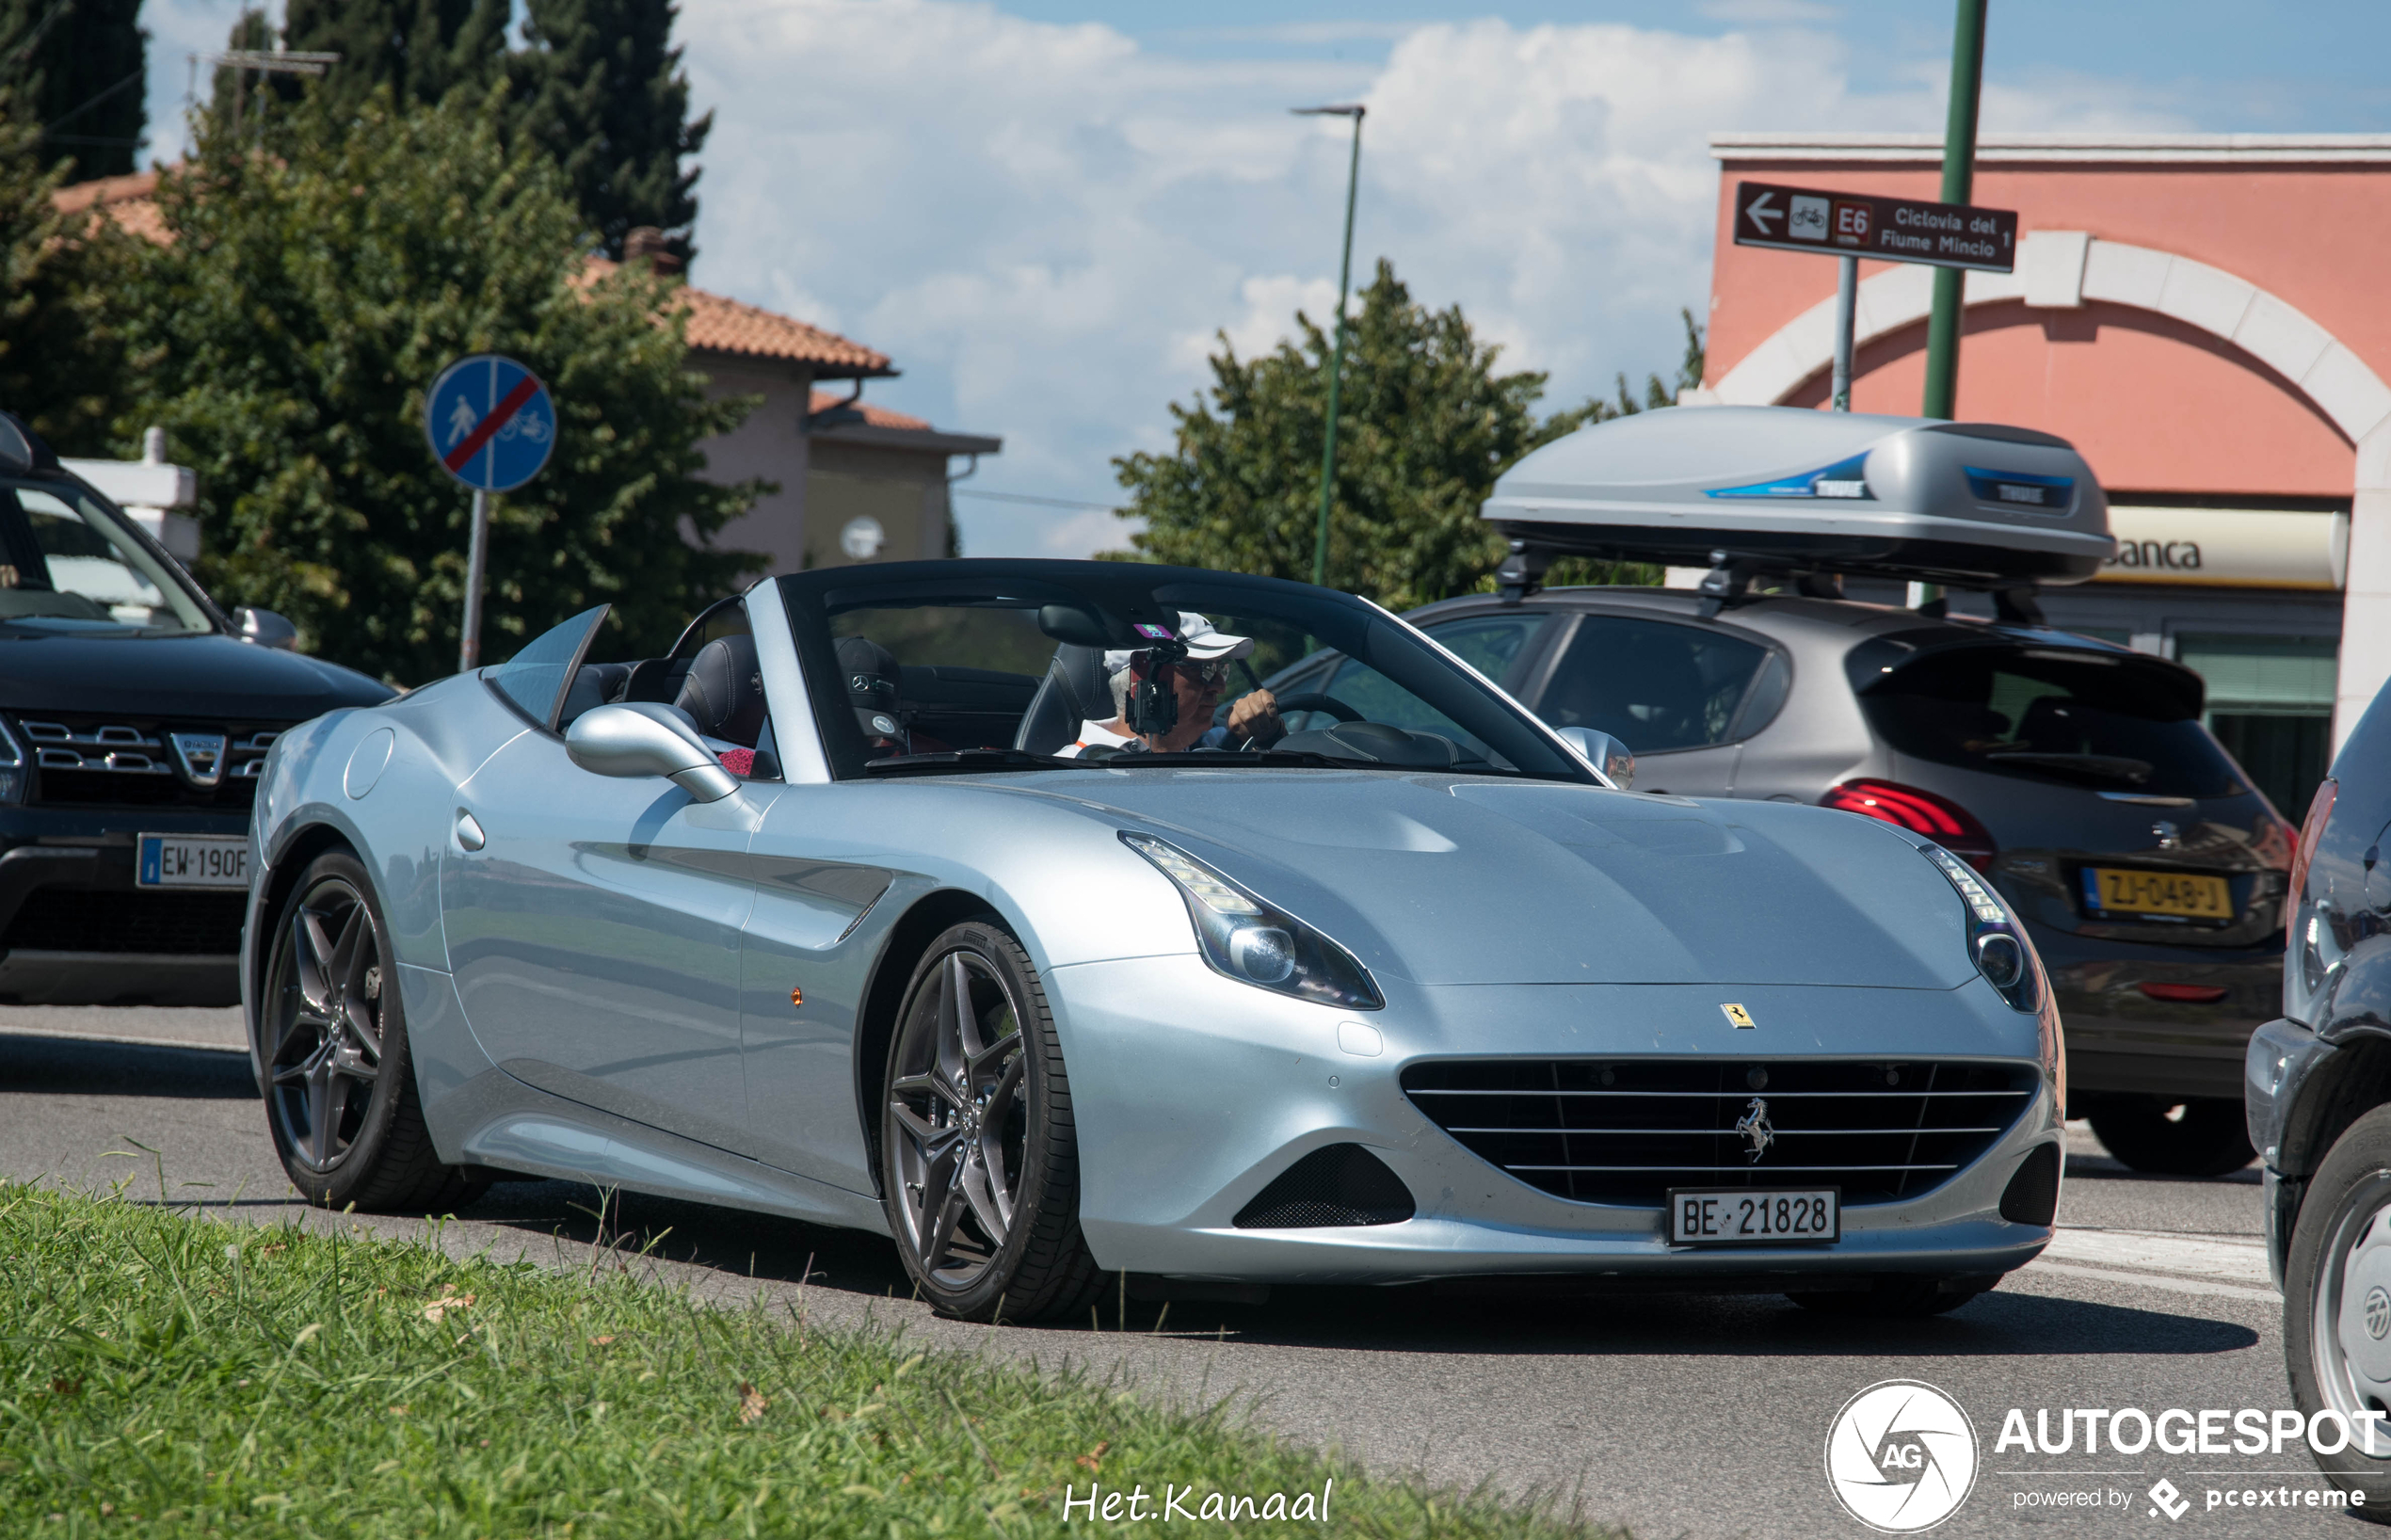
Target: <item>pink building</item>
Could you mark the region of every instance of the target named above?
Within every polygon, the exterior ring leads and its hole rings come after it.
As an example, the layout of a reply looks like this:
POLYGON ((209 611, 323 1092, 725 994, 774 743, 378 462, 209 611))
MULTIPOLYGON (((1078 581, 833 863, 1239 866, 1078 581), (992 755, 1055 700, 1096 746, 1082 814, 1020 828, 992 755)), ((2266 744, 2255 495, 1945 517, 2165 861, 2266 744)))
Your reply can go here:
MULTIPOLYGON (((2053 623, 2179 658, 2208 679, 2211 724, 2295 821, 2335 744, 2391 672, 2391 311, 2381 277, 2391 244, 2391 135, 2020 135, 1986 136, 1980 145, 1974 203, 2019 212, 2020 255, 2014 274, 1967 274, 1957 415, 2046 429, 2077 443, 2109 489, 2121 556, 2090 584, 2044 595, 2053 623)), ((1705 396, 1731 404, 1827 404, 1837 264, 1821 257, 1732 245, 1732 186, 1745 179, 1934 200, 1939 187, 1940 138, 1933 136, 1719 134, 1710 142, 1723 166, 1705 396)), ((1933 268, 1862 263, 1853 409, 1914 415, 1920 405, 1933 268)))

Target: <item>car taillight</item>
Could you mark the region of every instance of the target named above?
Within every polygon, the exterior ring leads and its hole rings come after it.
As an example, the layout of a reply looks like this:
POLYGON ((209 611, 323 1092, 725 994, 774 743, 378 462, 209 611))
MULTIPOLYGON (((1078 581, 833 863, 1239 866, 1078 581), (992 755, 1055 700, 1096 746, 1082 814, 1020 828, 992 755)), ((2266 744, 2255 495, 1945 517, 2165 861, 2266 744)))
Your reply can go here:
POLYGON ((2296 954, 2298 923, 2307 873, 2337 797, 2337 781, 2328 778, 2319 784, 2305 816, 2290 863, 2287 892, 2285 903, 2287 946, 2296 954))
POLYGON ((1842 782, 1830 789, 1821 799, 1822 806, 1875 818, 1925 836, 1968 862, 1979 871, 1987 870, 1997 848, 1989 830, 1962 806, 1933 793, 1870 778, 1842 782))
POLYGON ((2227 999, 2228 990, 2221 987, 2156 982, 2142 982, 2137 987, 2139 992, 2152 1000, 2168 1003, 2212 1004, 2227 999))

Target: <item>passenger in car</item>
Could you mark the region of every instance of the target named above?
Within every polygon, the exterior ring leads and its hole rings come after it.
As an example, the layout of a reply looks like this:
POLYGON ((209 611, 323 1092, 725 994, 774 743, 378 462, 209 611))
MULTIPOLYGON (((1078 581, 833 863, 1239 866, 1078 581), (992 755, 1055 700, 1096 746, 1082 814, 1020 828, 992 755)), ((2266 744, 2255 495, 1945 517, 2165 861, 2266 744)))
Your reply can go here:
POLYGON ((1197 747, 1235 747, 1249 740, 1265 746, 1286 733, 1273 694, 1260 688, 1235 700, 1226 725, 1211 725, 1232 662, 1252 655, 1254 639, 1218 632, 1208 618, 1193 612, 1179 612, 1179 639, 1185 654, 1172 659, 1152 649, 1113 650, 1103 656, 1116 714, 1108 721, 1083 721, 1079 740, 1056 751, 1059 758, 1149 751, 1167 752, 1197 747), (1166 680, 1171 696, 1141 709, 1135 701, 1142 686, 1159 676, 1166 680))

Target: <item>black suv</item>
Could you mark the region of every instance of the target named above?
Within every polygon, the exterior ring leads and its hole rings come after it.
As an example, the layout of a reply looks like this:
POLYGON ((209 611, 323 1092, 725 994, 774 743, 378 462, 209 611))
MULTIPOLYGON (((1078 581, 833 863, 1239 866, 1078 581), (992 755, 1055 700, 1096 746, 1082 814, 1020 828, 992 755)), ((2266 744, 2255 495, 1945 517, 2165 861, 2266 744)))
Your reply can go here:
POLYGON ((22 424, 0 412, 0 1003, 236 1003, 250 807, 269 746, 284 729, 334 708, 384 701, 393 690, 356 672, 260 643, 290 636, 289 625, 268 612, 245 611, 236 626, 142 528, 71 473, 22 424))
MULTIPOLYGON (((2340 750, 2310 806, 2295 849, 2281 1018, 2255 1033, 2244 1063, 2249 1131, 2262 1157, 2271 1259, 2285 1297, 2285 1343, 2293 1396, 2304 1413, 2336 1410, 2354 1431, 2364 1414, 2391 1412, 2391 688, 2379 695, 2340 750)), ((2363 1438, 2340 1454, 2317 1456, 2327 1475, 2367 1493, 2367 1509, 2391 1504, 2391 1420, 2376 1418, 2373 1458, 2365 1454, 2363 1438)))

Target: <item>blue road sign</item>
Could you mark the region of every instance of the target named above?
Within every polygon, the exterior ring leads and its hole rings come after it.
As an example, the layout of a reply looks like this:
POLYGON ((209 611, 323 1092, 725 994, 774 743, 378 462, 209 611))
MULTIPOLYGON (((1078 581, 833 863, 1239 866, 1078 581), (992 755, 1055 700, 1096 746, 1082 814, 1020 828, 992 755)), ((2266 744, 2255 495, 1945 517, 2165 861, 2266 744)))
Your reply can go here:
POLYGON ((554 447, 557 425, 554 401, 545 386, 523 365, 501 355, 473 355, 452 363, 436 380, 426 399, 425 429, 434 457, 457 480, 477 491, 508 492, 531 480, 545 465, 554 447))

